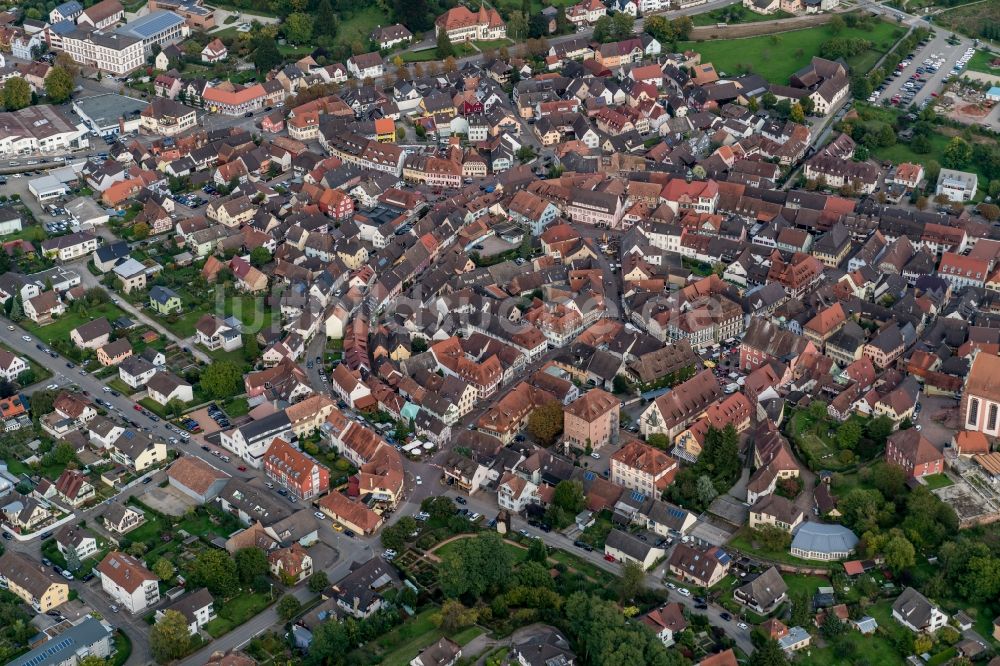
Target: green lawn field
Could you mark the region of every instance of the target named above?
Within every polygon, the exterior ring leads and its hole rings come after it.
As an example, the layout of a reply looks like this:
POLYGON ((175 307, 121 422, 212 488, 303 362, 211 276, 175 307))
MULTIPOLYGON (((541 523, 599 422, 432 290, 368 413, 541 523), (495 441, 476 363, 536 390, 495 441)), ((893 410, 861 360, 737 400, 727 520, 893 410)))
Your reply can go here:
POLYGON ((991 68, 990 63, 995 59, 1000 58, 999 56, 990 52, 979 50, 969 61, 967 65, 967 70, 1000 76, 1000 67, 996 68, 991 68))
POLYGON ((710 42, 685 42, 678 45, 679 50, 692 49, 702 54, 702 63, 712 63, 718 72, 733 76, 745 71, 757 73, 769 81, 783 84, 787 82, 791 74, 808 64, 813 56, 818 56, 823 42, 836 36, 843 38, 861 38, 872 42, 872 48, 850 59, 847 63, 853 68, 867 71, 896 41, 894 35, 899 27, 883 22, 877 22, 870 30, 846 28, 835 36, 828 25, 771 35, 729 40, 714 40, 710 42))

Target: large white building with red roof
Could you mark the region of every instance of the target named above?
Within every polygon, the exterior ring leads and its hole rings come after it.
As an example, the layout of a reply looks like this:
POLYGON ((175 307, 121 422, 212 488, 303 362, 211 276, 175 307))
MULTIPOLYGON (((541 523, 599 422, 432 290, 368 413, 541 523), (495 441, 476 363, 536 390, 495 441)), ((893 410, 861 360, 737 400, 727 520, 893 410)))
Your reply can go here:
POLYGON ((111 551, 96 568, 101 578, 103 590, 130 613, 138 613, 156 604, 160 599, 157 577, 146 568, 143 563, 132 556, 118 551, 111 551))
POLYGON ((483 5, 478 12, 474 12, 463 6, 454 7, 443 14, 435 21, 435 34, 439 35, 442 31, 446 31, 451 42, 460 42, 505 39, 507 35, 506 25, 498 12, 494 8, 483 5))

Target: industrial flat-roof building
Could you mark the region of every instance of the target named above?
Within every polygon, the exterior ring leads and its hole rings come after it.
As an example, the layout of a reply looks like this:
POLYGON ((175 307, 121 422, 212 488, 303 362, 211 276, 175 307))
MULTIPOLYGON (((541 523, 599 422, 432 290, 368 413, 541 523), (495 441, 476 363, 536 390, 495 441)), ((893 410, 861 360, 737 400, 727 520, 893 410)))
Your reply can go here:
POLYGON ((12 112, 0 113, 0 156, 23 155, 41 152, 46 153, 67 151, 88 148, 89 144, 86 126, 68 118, 53 105, 36 105, 12 112))
POLYGON ((85 97, 74 101, 73 108, 83 122, 91 131, 103 136, 132 133, 138 132, 141 122, 141 111, 148 106, 148 101, 112 93, 108 93, 91 97, 85 97))
POLYGON ((41 203, 56 199, 67 194, 69 190, 66 185, 56 178, 48 175, 31 180, 28 184, 28 188, 32 195, 41 203))

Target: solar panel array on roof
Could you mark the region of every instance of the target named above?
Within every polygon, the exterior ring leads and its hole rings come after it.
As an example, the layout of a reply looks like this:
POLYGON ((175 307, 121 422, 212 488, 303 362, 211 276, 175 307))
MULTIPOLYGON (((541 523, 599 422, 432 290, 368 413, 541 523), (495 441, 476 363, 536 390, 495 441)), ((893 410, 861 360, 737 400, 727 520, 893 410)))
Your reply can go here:
POLYGON ((668 514, 673 517, 678 518, 682 518, 686 516, 687 512, 678 508, 672 507, 668 509, 668 514))
POLYGON ((726 552, 721 549, 717 549, 717 559, 719 563, 724 565, 729 563, 731 560, 731 556, 726 552))
POLYGON ((26 661, 24 666, 35 666, 44 662, 50 657, 55 654, 74 644, 74 639, 70 638, 60 640, 60 641, 53 645, 46 648, 27 662, 26 661))
POLYGON ((155 11, 124 26, 117 31, 120 34, 129 35, 143 39, 148 39, 184 22, 183 18, 171 11, 155 11))
POLYGON ((632 491, 631 495, 631 499, 637 502, 641 502, 644 501, 645 497, 644 493, 637 491, 632 491))
POLYGON ((584 479, 588 481, 591 481, 596 478, 596 474, 594 472, 590 471, 586 471, 584 474, 584 479))

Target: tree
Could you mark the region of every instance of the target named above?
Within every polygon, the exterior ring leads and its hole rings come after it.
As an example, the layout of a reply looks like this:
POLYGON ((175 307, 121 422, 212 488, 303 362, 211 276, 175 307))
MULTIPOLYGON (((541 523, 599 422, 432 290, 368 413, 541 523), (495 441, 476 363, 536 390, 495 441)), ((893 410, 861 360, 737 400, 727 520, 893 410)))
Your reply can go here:
POLYGON ((972 148, 965 140, 960 137, 953 137, 945 149, 942 157, 944 166, 954 169, 959 169, 967 165, 972 158, 972 148))
POLYGON ((250 254, 250 261, 255 267, 259 268, 269 263, 272 259, 272 254, 266 247, 261 246, 253 249, 250 254))
POLYGON ((2 94, 3 107, 8 111, 15 111, 29 106, 31 102, 31 89, 28 83, 22 78, 15 77, 7 80, 4 84, 2 94))
POLYGON ((53 411, 53 406, 58 393, 48 389, 32 393, 30 404, 32 414, 36 417, 40 417, 53 411))
POLYGON ((762 105, 766 109, 770 109, 774 107, 777 103, 777 99, 775 95, 770 92, 765 92, 761 98, 762 105))
POLYGON ((238 577, 241 583, 245 585, 251 583, 257 576, 266 574, 269 570, 269 566, 266 554, 260 548, 254 547, 248 547, 237 550, 234 556, 234 560, 238 577))
POLYGON ((584 509, 585 503, 585 498, 582 484, 577 481, 573 481, 566 480, 558 483, 554 490, 553 499, 553 503, 565 511, 574 516, 584 509))
POLYGON ((673 28, 676 35, 676 39, 680 41, 684 41, 688 40, 694 27, 694 23, 690 16, 685 15, 677 18, 672 21, 673 28))
POLYGON ((140 221, 131 226, 131 234, 134 240, 145 240, 149 235, 151 230, 149 226, 146 222, 140 221))
POLYGON ((919 154, 927 154, 931 152, 932 146, 928 137, 922 133, 914 136, 910 143, 910 147, 913 152, 919 154))
POLYGON ((175 568, 171 561, 163 557, 161 557, 153 564, 152 571, 161 581, 169 581, 174 576, 175 568))
POLYGON ((843 622, 839 619, 835 613, 831 612, 826 612, 820 630, 825 639, 831 640, 839 636, 845 632, 846 628, 843 622))
POLYGON ((547 35, 549 31, 549 22, 544 16, 539 13, 531 14, 528 23, 528 37, 536 39, 547 35))
POLYGON ((777 641, 771 638, 767 638, 762 644, 758 645, 748 661, 749 666, 785 666, 789 663, 785 654, 777 642, 777 641))
POLYGON ((922 654, 931 650, 933 646, 933 639, 929 636, 925 634, 919 634, 914 638, 913 645, 913 650, 915 654, 922 654))
POLYGON ((455 49, 446 30, 439 30, 437 37, 435 54, 438 60, 443 60, 448 57, 455 55, 455 49))
POLYGON ((67 549, 65 556, 66 567, 69 571, 74 572, 80 569, 81 563, 75 548, 71 547, 67 549))
POLYGON ((845 26, 845 22, 843 18, 837 15, 834 15, 828 25, 829 32, 834 35, 838 35, 843 31, 845 26))
POLYGON ((415 33, 424 31, 433 27, 432 19, 433 19, 427 0, 392 0, 391 5, 394 18, 399 22, 407 26, 415 33))
POLYGON ((434 623, 443 630, 447 632, 454 632, 458 630, 475 624, 478 618, 477 610, 468 608, 459 601, 452 599, 448 599, 442 605, 440 611, 433 616, 434 623))
POLYGON ((979 214, 988 221, 996 221, 1000 216, 1000 207, 995 204, 984 204, 979 204, 978 210, 979 214))
POLYGON ((856 447, 862 436, 862 425, 854 418, 848 420, 838 428, 836 436, 838 446, 842 449, 852 450, 856 447))
POLYGON ((211 397, 217 399, 226 398, 240 393, 243 383, 243 375, 242 368, 232 361, 221 360, 212 362, 201 374, 200 383, 203 390, 211 397))
POLYGON ((932 159, 924 163, 925 171, 925 178, 927 182, 936 182, 940 172, 941 166, 937 161, 932 159))
POLYGON ((617 394, 627 394, 632 392, 633 388, 629 380, 623 374, 617 374, 613 380, 613 391, 617 394))
POLYGON ((798 101, 805 115, 812 115, 815 109, 815 103, 812 97, 805 97, 798 101))
POLYGON ((75 61, 69 53, 63 51, 56 54, 52 64, 63 68, 74 78, 79 75, 80 68, 79 64, 75 61))
POLYGON ((499 535, 494 532, 485 532, 473 537, 456 542, 457 548, 445 556, 438 568, 438 580, 442 594, 447 598, 454 598, 465 596, 480 598, 487 594, 501 591, 509 582, 513 569, 513 564, 510 552, 504 547, 499 535))
POLYGON ((990 197, 995 199, 1000 196, 1000 179, 994 179, 989 182, 987 190, 990 197))
POLYGON ((239 591, 239 581, 236 563, 225 552, 213 549, 200 552, 192 562, 189 568, 188 583, 194 587, 207 587, 213 595, 223 597, 230 597, 239 591))
POLYGON ((75 459, 75 450, 72 445, 64 441, 60 441, 46 454, 45 458, 46 464, 56 466, 64 466, 75 459))
POLYGON ((319 593, 323 591, 329 584, 328 575, 323 571, 316 571, 309 577, 307 585, 310 592, 319 593))
POLYGON ((301 608, 301 604, 297 598, 290 594, 285 594, 278 601, 276 608, 278 615, 283 621, 287 622, 294 618, 299 612, 301 608))
POLYGON ((888 417, 883 415, 870 420, 867 424, 867 431, 869 437, 879 443, 883 443, 892 432, 894 425, 892 421, 888 417))
POLYGON ((405 547, 410 534, 414 533, 418 528, 416 520, 411 517, 407 516, 402 518, 394 524, 384 529, 381 535, 381 543, 385 548, 401 552, 405 547))
POLYGON ((655 636, 643 628, 640 623, 627 622, 626 615, 615 603, 599 597, 578 592, 569 596, 563 604, 563 613, 566 618, 566 628, 572 643, 576 646, 582 663, 621 666, 640 664, 651 666, 666 666, 683 662, 672 656, 655 636))
POLYGON ((809 404, 808 413, 809 418, 813 421, 821 421, 825 419, 827 415, 827 407, 826 403, 820 400, 814 400, 809 404))
POLYGON ((512 39, 517 40, 524 39, 527 34, 529 29, 528 15, 520 11, 515 11, 510 14, 507 24, 508 33, 512 39))
MULTIPOLYGON (((16 323, 22 321, 25 316, 23 308, 23 300, 19 290, 15 295, 9 314, 9 318, 16 323)), ((34 404, 34 400, 32 400, 32 404, 34 404)))
POLYGON ((458 67, 458 63, 454 56, 448 56, 444 61, 443 66, 444 72, 451 73, 457 71, 458 67))
POLYGON ((760 542, 762 546, 768 550, 777 551, 786 549, 790 545, 791 538, 789 533, 774 525, 761 525, 752 531, 753 539, 760 542))
POLYGON ((613 33, 618 40, 625 39, 633 35, 633 27, 636 19, 629 14, 622 12, 618 12, 611 16, 613 33))
POLYGON ((613 32, 612 34, 613 28, 610 15, 605 15, 598 19, 598 20, 594 25, 592 36, 597 42, 604 43, 614 41, 613 32))
POLYGON ((534 150, 531 146, 525 145, 518 149, 515 155, 521 163, 525 163, 533 159, 536 155, 534 150))
POLYGON ((915 549, 908 539, 900 533, 890 538, 883 548, 883 553, 886 563, 893 572, 897 574, 912 567, 915 561, 915 549))
POLYGON ((302 12, 295 12, 288 15, 284 21, 284 29, 286 38, 296 44, 305 44, 309 42, 312 37, 314 29, 313 24, 313 18, 307 14, 302 12))
POLYGON ((790 598, 792 607, 791 609, 790 626, 806 626, 812 619, 811 606, 809 596, 807 592, 803 590, 799 590, 791 593, 790 598))
POLYGON ((554 443, 563 430, 563 405, 558 401, 552 401, 535 409, 530 415, 527 429, 530 434, 544 446, 549 446, 554 443))
POLYGON ((665 17, 661 15, 652 15, 646 17, 644 21, 644 31, 659 41, 664 44, 676 41, 676 34, 670 21, 665 17))
POLYGON ((269 72, 283 62, 283 58, 278 50, 276 42, 272 39, 266 38, 258 38, 255 42, 255 46, 252 53, 252 60, 259 75, 263 75, 269 72))
POLYGON ((883 496, 887 500, 892 501, 904 493, 906 486, 906 474, 901 467, 894 465, 890 465, 883 462, 874 466, 872 476, 872 483, 875 487, 883 496))
POLYGON ((421 510, 429 515, 431 520, 440 521, 445 521, 456 513, 457 510, 454 503, 450 498, 442 496, 426 497, 421 503, 421 510))
POLYGON ((152 628, 149 633, 150 646, 155 660, 159 663, 166 663, 185 656, 190 648, 191 638, 187 619, 179 611, 169 609, 163 612, 163 616, 152 628))
POLYGON ((532 539, 528 549, 528 560, 531 562, 544 564, 548 558, 548 549, 544 542, 540 539, 532 539))
POLYGON ((696 486, 696 490, 699 501, 706 506, 712 502, 718 494, 711 479, 708 475, 702 474, 697 479, 696 486))
POLYGON ((645 572, 639 563, 632 561, 627 561, 622 565, 619 583, 619 598, 623 601, 627 601, 634 598, 641 593, 644 588, 645 580, 645 572))
POLYGON ((879 521, 885 509, 885 502, 881 494, 876 490, 869 490, 856 488, 841 498, 837 508, 842 512, 844 523, 853 528, 856 533, 863 533, 878 529, 879 521))
POLYGON ((74 78, 64 67, 56 66, 51 68, 49 74, 45 80, 45 85, 46 93, 53 104, 60 104, 69 100, 72 94, 74 86, 74 78))
POLYGON ((805 114, 801 105, 797 102, 791 106, 790 111, 789 118, 794 122, 799 123, 803 123, 805 120, 805 114))

